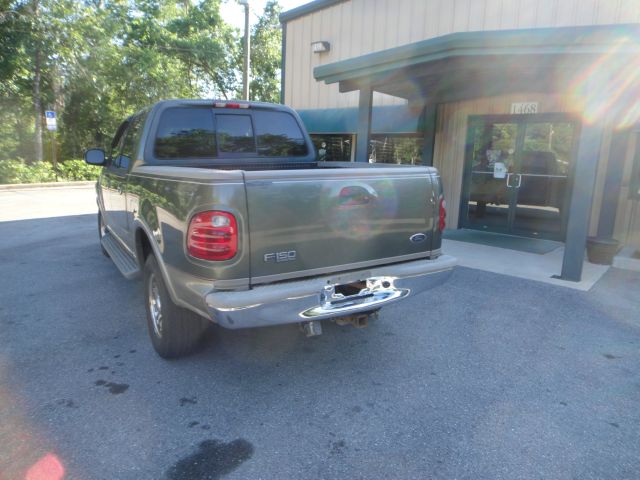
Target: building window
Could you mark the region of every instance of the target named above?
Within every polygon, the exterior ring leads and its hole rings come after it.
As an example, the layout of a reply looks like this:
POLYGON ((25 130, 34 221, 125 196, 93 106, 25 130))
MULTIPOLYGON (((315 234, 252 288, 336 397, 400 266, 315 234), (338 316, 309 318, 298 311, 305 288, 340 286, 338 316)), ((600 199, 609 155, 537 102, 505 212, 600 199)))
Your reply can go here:
POLYGON ((348 134, 311 134, 310 136, 316 150, 319 161, 342 161, 347 162, 351 160, 352 135, 348 134))
POLYGON ((420 165, 422 161, 422 152, 425 138, 421 137, 408 135, 393 135, 375 134, 371 136, 369 144, 369 158, 371 163, 382 163, 401 164, 420 165))

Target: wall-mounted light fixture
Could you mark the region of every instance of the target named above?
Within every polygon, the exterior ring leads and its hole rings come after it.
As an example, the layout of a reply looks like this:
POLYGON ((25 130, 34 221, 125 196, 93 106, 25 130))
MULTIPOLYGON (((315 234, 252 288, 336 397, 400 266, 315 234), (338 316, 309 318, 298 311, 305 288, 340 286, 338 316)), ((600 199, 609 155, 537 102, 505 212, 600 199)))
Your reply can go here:
POLYGON ((312 42, 311 45, 313 54, 314 53, 322 53, 330 51, 330 43, 326 41, 318 41, 316 42, 312 42))

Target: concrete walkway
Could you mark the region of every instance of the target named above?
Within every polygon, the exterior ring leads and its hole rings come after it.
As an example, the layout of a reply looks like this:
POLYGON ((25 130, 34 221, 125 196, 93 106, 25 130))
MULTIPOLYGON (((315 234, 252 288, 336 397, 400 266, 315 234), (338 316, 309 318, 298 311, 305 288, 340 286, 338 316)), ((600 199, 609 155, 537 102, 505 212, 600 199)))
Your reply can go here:
POLYGON ((561 271, 564 247, 561 247, 547 254, 536 254, 472 243, 444 239, 443 244, 443 251, 447 254, 457 257, 460 265, 471 268, 562 286, 584 291, 589 291, 608 269, 608 266, 597 265, 584 261, 582 282, 573 282, 552 278, 553 275, 559 275, 561 271))

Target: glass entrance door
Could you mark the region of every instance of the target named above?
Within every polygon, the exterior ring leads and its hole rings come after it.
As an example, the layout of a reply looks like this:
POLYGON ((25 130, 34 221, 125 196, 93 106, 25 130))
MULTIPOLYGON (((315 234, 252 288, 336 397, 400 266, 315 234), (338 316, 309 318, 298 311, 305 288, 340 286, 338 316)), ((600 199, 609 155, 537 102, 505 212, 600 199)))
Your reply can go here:
POLYGON ((571 184, 572 161, 574 157, 576 145, 576 124, 562 115, 511 115, 507 116, 482 116, 470 117, 467 145, 461 214, 462 227, 489 231, 560 240, 564 238, 567 206, 571 184))

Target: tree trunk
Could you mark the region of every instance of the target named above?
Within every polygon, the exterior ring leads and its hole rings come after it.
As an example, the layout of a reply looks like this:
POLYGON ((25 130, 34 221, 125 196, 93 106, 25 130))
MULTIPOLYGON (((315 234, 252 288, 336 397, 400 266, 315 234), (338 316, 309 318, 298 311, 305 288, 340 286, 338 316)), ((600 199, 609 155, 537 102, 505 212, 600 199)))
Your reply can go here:
MULTIPOLYGON (((60 81, 61 75, 58 67, 56 64, 53 68, 53 74, 51 79, 54 96, 54 105, 53 109, 56 113, 58 120, 61 118, 64 107, 64 97, 62 93, 62 87, 60 81)), ((51 132, 51 140, 52 144, 51 151, 51 161, 56 172, 57 172, 58 145, 56 132, 51 132)))

